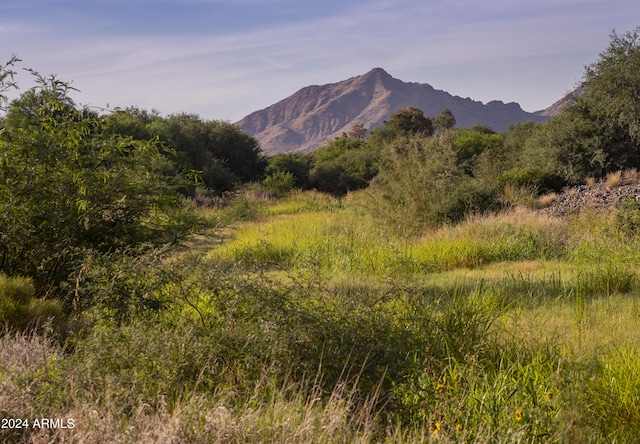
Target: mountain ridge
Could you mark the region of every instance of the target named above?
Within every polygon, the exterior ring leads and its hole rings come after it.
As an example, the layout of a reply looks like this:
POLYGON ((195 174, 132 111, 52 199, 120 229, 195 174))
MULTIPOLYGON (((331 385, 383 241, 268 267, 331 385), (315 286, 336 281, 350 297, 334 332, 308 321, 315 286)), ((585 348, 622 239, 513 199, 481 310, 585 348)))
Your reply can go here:
POLYGON ((369 130, 381 125, 393 113, 408 106, 419 108, 428 116, 434 117, 447 107, 452 111, 459 126, 487 125, 497 131, 506 130, 509 125, 530 120, 539 122, 547 120, 550 116, 526 112, 515 102, 506 103, 496 100, 484 103, 467 98, 463 98, 435 88, 427 83, 404 82, 391 76, 384 69, 377 67, 364 74, 334 83, 304 87, 288 97, 264 109, 251 113, 236 123, 244 132, 255 137, 266 154, 310 151, 349 130, 355 124, 362 124, 369 130))

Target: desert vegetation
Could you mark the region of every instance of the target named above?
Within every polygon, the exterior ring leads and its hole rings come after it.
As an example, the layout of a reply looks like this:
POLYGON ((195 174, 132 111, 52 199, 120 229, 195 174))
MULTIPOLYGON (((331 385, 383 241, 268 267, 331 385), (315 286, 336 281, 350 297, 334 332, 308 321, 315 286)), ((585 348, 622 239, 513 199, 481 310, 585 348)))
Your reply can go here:
MULTIPOLYGON (((586 92, 547 124, 521 123, 500 134, 486 127, 458 128, 449 110, 432 119, 413 107, 400 111, 368 135, 359 127, 310 154, 262 157, 254 141, 229 124, 187 115, 165 116, 133 108, 100 116, 74 103, 69 84, 34 73, 38 85, 2 107, 0 150, 0 438, 12 442, 636 442, 640 418, 640 300, 640 205, 633 195, 605 211, 585 206, 561 217, 541 210, 579 184, 598 181, 611 188, 638 181, 637 132, 637 105, 631 98, 640 85, 640 44, 637 31, 612 36, 610 46, 585 73, 586 92)), ((0 70, 1 94, 15 86, 17 57, 0 70)))

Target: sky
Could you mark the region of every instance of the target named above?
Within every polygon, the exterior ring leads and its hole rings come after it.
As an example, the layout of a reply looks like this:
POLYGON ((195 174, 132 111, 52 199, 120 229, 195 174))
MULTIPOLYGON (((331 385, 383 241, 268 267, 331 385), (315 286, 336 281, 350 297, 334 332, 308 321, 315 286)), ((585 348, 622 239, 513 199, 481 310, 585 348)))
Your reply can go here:
POLYGON ((80 104, 107 110, 135 106, 167 115, 181 112, 194 113, 205 119, 234 121, 287 97, 303 87, 336 82, 365 73, 377 66, 405 82, 426 83, 455 95, 481 101, 517 102, 530 113, 547 107, 574 88, 582 78, 585 66, 596 61, 609 44, 611 31, 622 33, 640 27, 640 2, 634 0, 188 0, 0 0, 0 65, 16 53, 20 58, 18 81, 22 91, 32 86, 32 76, 21 68, 30 68, 44 75, 55 75, 79 90, 72 97, 80 104))

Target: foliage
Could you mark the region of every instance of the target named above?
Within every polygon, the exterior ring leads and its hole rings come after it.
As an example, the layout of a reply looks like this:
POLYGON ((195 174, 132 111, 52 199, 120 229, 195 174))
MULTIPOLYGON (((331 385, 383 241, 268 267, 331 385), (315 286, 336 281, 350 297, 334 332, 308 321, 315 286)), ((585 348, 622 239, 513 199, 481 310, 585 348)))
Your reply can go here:
POLYGON ((475 127, 470 129, 460 129, 455 132, 454 144, 457 150, 457 163, 464 169, 466 174, 473 175, 480 155, 485 152, 492 154, 500 151, 502 147, 504 139, 504 135, 488 132, 479 127, 475 127))
POLYGON ((277 172, 267 176, 263 181, 263 184, 276 196, 282 196, 289 192, 294 188, 295 184, 295 176, 290 172, 277 172))
POLYGON ((436 209, 433 217, 435 222, 456 223, 461 221, 470 214, 482 214, 499 210, 501 207, 498 197, 498 193, 496 189, 479 183, 473 180, 464 180, 457 185, 447 196, 443 198, 436 209))
POLYGON ((409 106, 390 115, 390 120, 384 124, 387 125, 398 133, 405 136, 416 135, 424 136, 428 137, 432 135, 434 131, 433 126, 433 121, 428 117, 424 116, 423 111, 411 106, 409 106))
POLYGON ((640 167, 640 153, 638 149, 640 138, 640 109, 637 99, 640 89, 640 47, 639 28, 621 35, 612 32, 609 47, 601 53, 598 60, 586 68, 582 94, 576 98, 574 103, 564 108, 559 115, 544 124, 541 131, 527 143, 523 158, 529 167, 558 175, 568 183, 577 184, 589 176, 600 177, 611 171, 640 167))
POLYGON ((302 189, 306 189, 309 184, 309 172, 311 168, 311 161, 310 156, 305 156, 295 153, 281 153, 269 157, 267 160, 268 163, 265 169, 265 174, 270 175, 277 173, 291 173, 295 180, 295 184, 302 189))
POLYGON ((16 55, 12 55, 8 61, 4 65, 0 65, 0 110, 4 110, 7 99, 5 94, 8 90, 17 88, 17 84, 15 80, 16 71, 13 69, 16 64, 21 61, 16 55))
POLYGON ((517 187, 534 187, 540 193, 561 189, 563 184, 562 180, 558 177, 550 173, 539 170, 528 168, 514 167, 503 172, 499 178, 499 182, 502 187, 509 185, 517 187))
POLYGON ((309 174, 310 185, 320 191, 329 193, 336 196, 344 195, 348 192, 367 187, 370 181, 378 172, 378 161, 377 150, 361 139, 354 139, 344 136, 330 141, 326 146, 318 148, 316 152, 314 165, 309 174))
POLYGON ((445 108, 444 110, 433 119, 434 132, 437 136, 443 134, 447 130, 452 129, 456 126, 456 121, 455 117, 452 112, 449 108, 445 108))
POLYGON ((68 277, 73 262, 84 249, 108 250, 137 243, 164 239, 164 226, 155 227, 146 222, 153 211, 163 211, 180 205, 174 190, 180 183, 169 174, 172 165, 162 153, 163 147, 155 141, 137 141, 127 137, 103 134, 99 120, 82 109, 77 109, 69 96, 70 86, 54 77, 46 78, 36 75, 38 86, 24 94, 10 105, 4 130, 0 136, 0 211, 2 270, 10 275, 25 275, 33 278, 39 294, 46 294, 68 277))
POLYGON ((407 139, 397 139, 388 149, 371 195, 377 202, 377 211, 385 219, 391 222, 396 226, 411 230, 421 229, 433 223, 435 214, 439 204, 462 176, 462 172, 457 163, 457 156, 452 136, 437 138, 427 138, 415 137, 407 139))
POLYGON ((243 183, 261 177, 267 163, 255 139, 243 133, 231 123, 222 121, 206 121, 193 114, 176 114, 163 118, 155 111, 149 112, 135 108, 125 108, 103 117, 105 124, 105 130, 113 134, 128 135, 137 140, 148 140, 156 137, 171 149, 170 159, 175 162, 179 171, 199 171, 201 179, 205 186, 220 193, 231 190, 237 183, 243 183))
POLYGON ((61 327, 63 317, 62 312, 62 308, 59 302, 54 300, 50 300, 36 299, 34 287, 31 279, 17 276, 15 277, 8 277, 0 272, 0 325, 14 329, 20 329, 24 330, 29 328, 40 327, 48 321, 54 321, 57 327, 61 327))
POLYGON ((628 197, 623 200, 619 210, 616 214, 615 225, 616 229, 623 234, 632 237, 637 236, 640 232, 640 202, 634 197, 628 197))

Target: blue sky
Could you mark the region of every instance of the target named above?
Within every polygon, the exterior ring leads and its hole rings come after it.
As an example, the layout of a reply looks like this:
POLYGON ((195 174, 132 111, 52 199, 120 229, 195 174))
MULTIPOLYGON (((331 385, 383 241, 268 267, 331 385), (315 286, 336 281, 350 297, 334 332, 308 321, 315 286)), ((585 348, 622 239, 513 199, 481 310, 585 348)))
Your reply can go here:
MULTIPOLYGON (((166 114, 191 111, 207 119, 239 120, 247 114, 270 105, 307 85, 331 83, 356 76, 378 67, 407 82, 427 83, 456 95, 482 101, 518 102, 528 112, 547 107, 577 84, 587 64, 592 63, 607 46, 612 28, 621 33, 640 26, 640 2, 633 0, 341 0, 308 1, 296 0, 22 0, 0 3, 0 64, 16 53, 22 60, 20 67, 31 68, 43 74, 55 74, 81 91, 73 96, 79 103, 99 107, 139 106, 166 114)), ((29 74, 21 73, 18 79, 23 89, 31 86, 29 74)))

